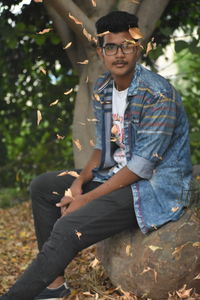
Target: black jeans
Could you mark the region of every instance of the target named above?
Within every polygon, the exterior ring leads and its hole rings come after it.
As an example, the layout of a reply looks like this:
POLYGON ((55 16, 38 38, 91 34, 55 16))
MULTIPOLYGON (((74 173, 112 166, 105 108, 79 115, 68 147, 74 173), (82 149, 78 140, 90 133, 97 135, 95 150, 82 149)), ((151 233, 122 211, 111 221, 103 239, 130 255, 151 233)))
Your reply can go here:
MULTIPOLYGON (((61 217, 60 210, 55 205, 63 197, 64 193, 70 186, 75 178, 72 175, 56 176, 62 171, 45 173, 39 176, 31 183, 31 195, 36 234, 38 242, 39 252, 36 258, 22 275, 6 294, 0 297, 1 300, 31 300, 37 295, 57 277, 61 274, 69 263, 79 251, 95 243, 111 236, 124 230, 138 228, 134 211, 132 191, 130 186, 124 187, 94 200, 77 210, 68 215, 61 217)), ((96 182, 89 182, 83 186, 83 192, 85 193, 101 184, 96 182)))

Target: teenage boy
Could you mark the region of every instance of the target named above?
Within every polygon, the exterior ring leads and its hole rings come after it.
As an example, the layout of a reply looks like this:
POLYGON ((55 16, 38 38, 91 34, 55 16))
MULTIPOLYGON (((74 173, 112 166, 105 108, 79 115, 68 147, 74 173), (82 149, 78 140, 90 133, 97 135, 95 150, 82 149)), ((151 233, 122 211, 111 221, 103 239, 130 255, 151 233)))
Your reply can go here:
POLYGON ((63 271, 69 263, 79 251, 95 243, 126 229, 135 230, 141 229, 144 234, 158 228, 167 222, 177 220, 183 213, 189 201, 189 193, 191 177, 191 166, 188 135, 188 122, 178 93, 164 78, 148 70, 136 63, 140 50, 139 38, 141 37, 136 16, 126 12, 118 11, 109 14, 99 19, 96 24, 99 40, 98 53, 108 72, 99 78, 94 89, 93 105, 96 118, 96 145, 89 161, 78 177, 73 175, 77 173, 69 172, 62 176, 58 176, 62 171, 42 174, 31 183, 31 193, 36 233, 40 252, 36 258, 24 273, 7 293, 0 298, 6 300, 58 299, 69 294, 69 289, 64 282, 63 271), (64 195, 69 187, 72 195, 64 195))

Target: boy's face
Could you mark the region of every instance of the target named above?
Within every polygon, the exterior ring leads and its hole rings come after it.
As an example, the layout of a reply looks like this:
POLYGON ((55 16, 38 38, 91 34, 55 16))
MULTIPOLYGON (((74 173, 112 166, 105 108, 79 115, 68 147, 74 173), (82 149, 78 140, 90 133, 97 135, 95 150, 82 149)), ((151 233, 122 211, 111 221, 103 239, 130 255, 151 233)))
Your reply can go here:
POLYGON ((121 45, 125 43, 126 44, 126 40, 133 40, 129 32, 122 32, 118 33, 110 33, 105 35, 104 37, 104 41, 103 48, 98 48, 98 53, 101 58, 102 59, 105 66, 111 73, 114 79, 115 78, 120 77, 120 78, 124 77, 125 78, 129 75, 133 74, 134 73, 134 69, 138 55, 139 55, 139 46, 135 46, 131 45, 131 50, 126 51, 128 50, 125 49, 123 53, 122 49, 118 47, 117 51, 112 51, 112 48, 114 44, 121 45), (107 47, 109 48, 107 52, 107 47))

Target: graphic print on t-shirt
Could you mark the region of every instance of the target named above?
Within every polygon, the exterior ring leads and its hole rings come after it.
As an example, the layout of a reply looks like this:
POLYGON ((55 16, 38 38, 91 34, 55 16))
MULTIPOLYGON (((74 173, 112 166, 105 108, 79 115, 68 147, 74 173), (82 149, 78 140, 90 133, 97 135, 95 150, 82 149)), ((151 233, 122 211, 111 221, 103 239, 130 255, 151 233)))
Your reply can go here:
POLYGON ((116 162, 116 166, 113 171, 115 173, 120 169, 126 165, 125 149, 124 142, 124 114, 126 107, 126 101, 128 89, 122 91, 118 91, 113 85, 113 89, 112 110, 112 117, 113 125, 111 131, 112 137, 112 141, 113 141, 117 144, 119 148, 114 152, 113 157, 116 162))

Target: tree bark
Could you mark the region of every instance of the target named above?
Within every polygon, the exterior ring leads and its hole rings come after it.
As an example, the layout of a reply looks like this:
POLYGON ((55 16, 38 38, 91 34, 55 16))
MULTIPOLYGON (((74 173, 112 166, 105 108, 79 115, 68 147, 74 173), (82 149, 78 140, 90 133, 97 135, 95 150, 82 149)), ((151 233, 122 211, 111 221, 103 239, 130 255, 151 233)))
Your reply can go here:
POLYGON ((90 100, 94 83, 99 75, 103 71, 103 67, 97 56, 94 46, 83 34, 83 27, 94 37, 95 35, 95 22, 99 17, 108 13, 109 11, 118 9, 134 13, 139 17, 139 24, 141 29, 144 34, 146 42, 150 38, 155 28, 158 21, 170 0, 144 0, 139 2, 128 0, 108 0, 97 0, 97 7, 92 7, 92 1, 85 3, 79 0, 67 0, 44 0, 44 3, 64 46, 72 40, 73 44, 66 52, 72 64, 73 68, 76 68, 80 77, 79 86, 75 103, 73 122, 73 140, 80 142, 81 150, 74 144, 74 160, 76 168, 82 168, 92 152, 92 144, 94 141, 94 122, 92 122, 93 116, 90 100), (79 25, 69 18, 69 13, 81 21, 83 25, 79 25), (88 65, 80 65, 76 63, 86 59, 90 60, 88 65))

